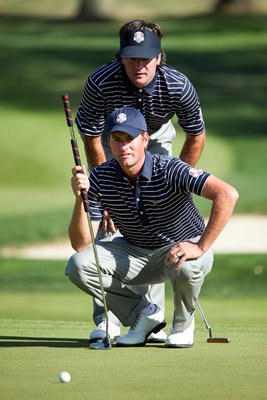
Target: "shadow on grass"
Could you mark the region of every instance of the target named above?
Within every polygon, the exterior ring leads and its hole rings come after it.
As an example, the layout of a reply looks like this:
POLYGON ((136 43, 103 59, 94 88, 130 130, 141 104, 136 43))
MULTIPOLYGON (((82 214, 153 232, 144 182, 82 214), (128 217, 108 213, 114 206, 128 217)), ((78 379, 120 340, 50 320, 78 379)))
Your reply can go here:
POLYGON ((44 347, 67 348, 89 348, 89 344, 88 339, 68 338, 61 338, 39 337, 17 336, 0 336, 0 347, 44 347))
MULTIPOLYGON (((9 347, 7 348, 22 347, 40 347, 63 348, 85 348, 90 350, 89 343, 89 339, 67 338, 60 338, 40 337, 18 336, 0 336, 0 348, 9 347)), ((153 344, 149 343, 146 347, 151 347, 160 348, 165 347, 163 343, 159 344, 153 344)), ((111 345, 117 349, 122 349, 125 347, 116 347, 115 343, 111 345)))

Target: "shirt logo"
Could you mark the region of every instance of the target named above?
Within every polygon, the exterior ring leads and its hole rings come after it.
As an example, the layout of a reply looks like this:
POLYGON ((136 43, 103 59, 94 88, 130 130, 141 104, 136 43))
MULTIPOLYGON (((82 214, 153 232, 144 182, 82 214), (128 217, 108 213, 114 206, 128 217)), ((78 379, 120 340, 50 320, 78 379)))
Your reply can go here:
POLYGON ((126 121, 127 119, 126 115, 125 113, 121 113, 119 114, 118 115, 116 121, 120 123, 122 123, 126 121))
POLYGON ((203 170, 194 168, 190 168, 189 173, 189 174, 195 178, 196 178, 203 174, 203 170))
POLYGON ((138 43, 140 43, 145 40, 143 32, 139 31, 137 32, 135 32, 133 38, 133 40, 137 42, 138 43))

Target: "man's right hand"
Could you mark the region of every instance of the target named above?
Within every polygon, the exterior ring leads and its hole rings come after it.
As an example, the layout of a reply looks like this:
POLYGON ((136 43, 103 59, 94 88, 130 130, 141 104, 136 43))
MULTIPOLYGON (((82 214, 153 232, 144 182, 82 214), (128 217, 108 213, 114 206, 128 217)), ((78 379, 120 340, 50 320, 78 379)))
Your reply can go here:
POLYGON ((72 170, 72 174, 71 183, 72 189, 76 197, 80 197, 81 195, 81 190, 85 189, 87 192, 89 189, 89 182, 85 166, 83 165, 81 166, 75 166, 72 170))
POLYGON ((118 230, 116 226, 113 222, 113 221, 109 216, 108 212, 105 210, 103 215, 102 226, 104 236, 106 237, 110 231, 113 234, 117 232, 117 230, 118 230))

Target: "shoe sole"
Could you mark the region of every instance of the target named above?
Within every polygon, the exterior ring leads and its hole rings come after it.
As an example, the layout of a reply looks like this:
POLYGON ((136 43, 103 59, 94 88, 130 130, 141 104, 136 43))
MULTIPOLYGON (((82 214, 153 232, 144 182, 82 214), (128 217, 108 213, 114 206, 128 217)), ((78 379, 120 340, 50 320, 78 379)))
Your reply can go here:
POLYGON ((147 339, 146 343, 165 343, 165 339, 147 339))
POLYGON ((145 338, 144 342, 132 344, 120 343, 116 342, 116 347, 140 347, 145 346, 146 343, 148 338, 151 333, 157 333, 166 326, 166 321, 164 320, 163 322, 159 324, 150 331, 147 334, 145 338))
MULTIPOLYGON (((89 344, 97 342, 104 339, 106 336, 105 337, 91 338, 89 340, 89 344)), ((116 338, 120 336, 115 336, 114 338, 110 338, 110 339, 112 343, 115 342, 116 338)))
POLYGON ((166 344, 165 342, 165 347, 168 348, 189 348, 193 347, 193 344, 166 344))
POLYGON ((95 342, 89 344, 89 348, 93 350, 107 350, 112 348, 112 346, 111 341, 109 336, 106 336, 106 337, 102 339, 95 342))

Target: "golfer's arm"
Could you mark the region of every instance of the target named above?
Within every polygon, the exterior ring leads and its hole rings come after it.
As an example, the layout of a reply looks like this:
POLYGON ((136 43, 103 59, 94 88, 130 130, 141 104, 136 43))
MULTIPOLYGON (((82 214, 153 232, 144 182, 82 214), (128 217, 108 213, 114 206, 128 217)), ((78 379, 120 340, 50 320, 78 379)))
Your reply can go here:
MULTIPOLYGON (((75 251, 79 252, 83 250, 91 244, 91 238, 88 223, 86 212, 84 210, 83 204, 81 196, 76 197, 74 208, 71 219, 69 224, 68 231, 70 241, 72 246, 75 251)), ((96 222, 92 221, 92 226, 95 237, 99 227, 100 222, 96 222)))
POLYGON ((217 238, 227 223, 233 211, 239 196, 235 188, 231 186, 225 182, 211 175, 207 180, 202 191, 202 197, 212 200, 212 205, 210 214, 208 222, 206 227, 204 231, 198 244, 203 251, 203 252, 207 251, 217 238))
POLYGON ((186 133, 186 137, 180 155, 181 160, 193 166, 195 166, 197 163, 199 159, 203 149, 205 142, 206 137, 206 133, 204 130, 202 133, 196 136, 190 135, 186 133))
POLYGON ((104 150, 102 144, 101 140, 101 136, 95 137, 83 135, 82 137, 84 144, 85 151, 87 159, 87 161, 91 169, 95 168, 94 167, 99 165, 106 161, 106 158, 104 150))

